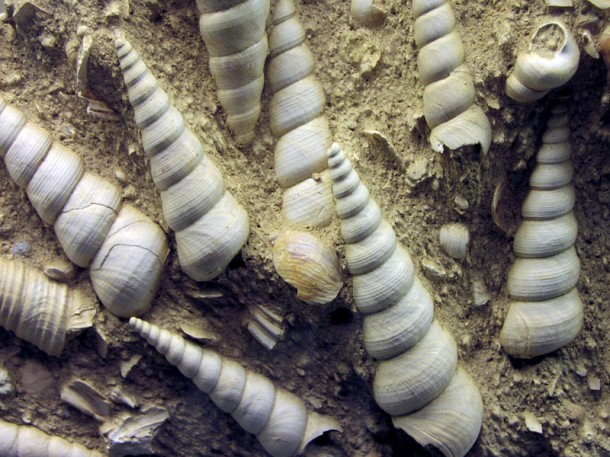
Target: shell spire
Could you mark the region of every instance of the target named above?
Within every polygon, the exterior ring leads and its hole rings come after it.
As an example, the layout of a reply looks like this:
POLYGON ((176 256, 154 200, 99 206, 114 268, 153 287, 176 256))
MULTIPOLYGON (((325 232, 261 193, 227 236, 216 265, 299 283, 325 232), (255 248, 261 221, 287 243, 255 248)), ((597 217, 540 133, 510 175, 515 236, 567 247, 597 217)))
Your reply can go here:
POLYGON ((416 275, 413 263, 408 253, 398 242, 394 230, 382 216, 379 208, 340 147, 335 142, 330 149, 328 159, 338 215, 341 220, 341 232, 345 242, 345 255, 348 268, 353 277, 353 297, 357 309, 365 315, 363 334, 365 351, 378 361, 373 383, 374 398, 382 409, 392 415, 395 426, 402 429, 424 446, 431 446, 439 449, 447 457, 463 457, 475 442, 481 428, 483 411, 481 396, 470 376, 457 367, 457 348, 452 336, 434 321, 432 298, 416 275))
POLYGON ((515 235, 513 250, 517 258, 508 275, 508 292, 511 300, 505 322, 500 334, 500 341, 505 351, 513 357, 529 358, 549 353, 571 342, 578 334, 583 324, 583 304, 575 287, 580 275, 580 262, 574 246, 578 228, 574 213, 575 193, 572 181, 574 171, 571 159, 570 133, 566 108, 561 106, 553 109, 536 158, 537 163, 530 179, 530 191, 522 206, 523 221, 515 235))
POLYGON ((238 143, 248 145, 255 139, 255 127, 261 112, 261 96, 264 83, 264 67, 268 49, 265 27, 270 7, 270 0, 231 0, 227 1, 209 0, 196 0, 200 15, 200 31, 209 54, 210 70, 216 81, 218 98, 227 115, 227 123, 235 135, 238 143))
POLYGON ((452 150, 468 145, 479 144, 485 154, 491 145, 491 128, 488 118, 480 107, 475 104, 475 90, 472 76, 464 61, 464 49, 460 36, 455 29, 456 21, 449 0, 414 0, 412 7, 415 19, 414 36, 418 50, 418 71, 422 82, 425 86, 423 100, 425 119, 431 130, 430 142, 434 151, 443 152, 444 145, 452 150))
POLYGON ((193 380, 199 389, 208 394, 214 403, 222 410, 230 414, 246 431, 255 435, 265 450, 274 457, 289 457, 301 452, 310 441, 330 430, 343 431, 337 421, 330 417, 308 412, 304 402, 293 394, 275 385, 268 378, 248 370, 238 363, 213 351, 202 348, 170 332, 155 325, 133 317, 129 322, 130 326, 151 344, 187 377, 193 380))
POLYGON ((98 176, 85 172, 82 160, 73 152, 52 139, 51 134, 27 120, 20 111, 10 106, 0 96, 0 154, 13 181, 25 190, 31 203, 43 221, 53 225, 56 234, 68 258, 78 266, 89 269, 93 287, 101 301, 111 313, 121 317, 128 317, 146 312, 149 308, 158 286, 168 253, 167 239, 161 228, 138 210, 128 205, 122 205, 120 190, 111 183, 98 176))
POLYGON ((220 274, 238 253, 247 240, 249 233, 248 215, 245 210, 225 188, 222 174, 206 154, 202 143, 185 125, 183 117, 170 103, 167 95, 159 86, 157 81, 139 55, 127 41, 119 38, 116 42, 120 63, 131 104, 134 108, 136 124, 141 129, 143 147, 149 157, 152 178, 160 192, 165 220, 175 232, 179 261, 186 274, 196 281, 211 280, 220 274))

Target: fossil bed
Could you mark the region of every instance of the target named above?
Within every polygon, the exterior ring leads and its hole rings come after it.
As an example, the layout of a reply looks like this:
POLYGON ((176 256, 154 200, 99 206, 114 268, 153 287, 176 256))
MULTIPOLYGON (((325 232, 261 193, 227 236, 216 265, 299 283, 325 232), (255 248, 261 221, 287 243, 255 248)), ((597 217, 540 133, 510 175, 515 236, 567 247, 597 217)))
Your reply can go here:
MULTIPOLYGON (((378 4, 387 14, 386 23, 373 29, 355 25, 349 18, 349 1, 298 0, 297 7, 317 62, 316 72, 327 92, 327 113, 335 139, 342 145, 418 267, 419 274, 433 293, 437 319, 458 341, 460 362, 478 383, 486 407, 482 431, 469 456, 583 455, 610 456, 610 289, 610 171, 607 87, 605 62, 583 51, 602 29, 610 14, 583 0, 575 0, 572 8, 549 8, 543 0, 525 1, 452 2, 477 90, 477 102, 487 114, 493 127, 493 143, 486 157, 473 147, 441 155, 429 148, 422 112, 422 86, 418 79, 410 2, 383 0, 378 4), (547 356, 525 362, 511 360, 501 350, 498 337, 507 307, 506 276, 513 259, 511 238, 519 223, 519 209, 548 111, 548 99, 529 106, 518 105, 504 95, 503 85, 519 51, 524 49, 537 22, 548 15, 566 20, 581 48, 581 66, 569 86, 579 234, 576 246, 583 267, 578 287, 585 306, 584 329, 573 343, 547 356), (471 244, 466 261, 453 261, 440 248, 437 235, 443 223, 462 221, 470 228, 471 244), (499 210, 505 217, 507 233, 493 223, 490 208, 495 187, 504 180, 507 184, 499 210), (472 284, 483 281, 491 295, 488 303, 475 305, 472 284), (365 130, 376 130, 387 140, 366 138, 365 130)), ((193 131, 201 137, 224 175, 229 189, 250 213, 251 235, 241 254, 217 280, 200 285, 188 279, 181 271, 173 248, 152 310, 143 317, 178 333, 185 327, 195 328, 206 346, 234 358, 302 397, 311 408, 336 416, 345 428, 308 447, 306 455, 361 456, 428 455, 392 427, 389 417, 373 403, 370 387, 374 365, 361 346, 361 316, 353 310, 350 281, 344 267, 345 285, 336 300, 325 306, 305 305, 275 273, 271 258, 271 240, 283 226, 279 212, 282 193, 273 176, 273 139, 269 131, 269 89, 263 92, 263 111, 252 147, 236 147, 225 125, 198 28, 195 0, 33 0, 16 24, 0 24, 0 91, 5 98, 83 157, 86 168, 122 186, 124 197, 161 224, 176 247, 163 220, 158 195, 149 175, 122 80, 113 43, 118 28, 139 51, 193 131), (250 305, 265 304, 285 317, 286 335, 271 352, 256 342, 243 326, 250 305), (120 115, 116 122, 87 115, 87 102, 77 97, 76 56, 84 33, 94 38, 88 68, 90 89, 120 115), (115 170, 122 170, 126 178, 119 182, 115 170)), ((98 422, 61 401, 59 391, 63 383, 75 378, 87 381, 107 397, 116 387, 135 398, 141 410, 153 405, 165 407, 171 416, 158 431, 153 448, 161 456, 263 456, 263 448, 150 346, 100 305, 94 326, 109 344, 106 357, 100 356, 96 331, 88 330, 70 343, 60 358, 52 358, 0 328, 0 365, 8 371, 15 391, 0 397, 0 417, 15 423, 31 423, 44 430, 104 451, 98 422), (34 371, 41 380, 41 370, 50 377, 40 393, 27 377, 34 371), (123 378, 121 365, 138 355, 142 357, 123 378)), ((52 229, 41 222, 22 191, 13 185, 3 165, 0 169, 0 253, 5 258, 18 257, 11 252, 17 242, 29 242, 32 248, 21 260, 40 268, 64 256, 52 229)), ((336 218, 331 226, 317 232, 341 254, 343 249, 336 218)), ((87 271, 80 269, 71 284, 93 298, 87 271)), ((127 406, 112 404, 113 416, 130 410, 127 406)))

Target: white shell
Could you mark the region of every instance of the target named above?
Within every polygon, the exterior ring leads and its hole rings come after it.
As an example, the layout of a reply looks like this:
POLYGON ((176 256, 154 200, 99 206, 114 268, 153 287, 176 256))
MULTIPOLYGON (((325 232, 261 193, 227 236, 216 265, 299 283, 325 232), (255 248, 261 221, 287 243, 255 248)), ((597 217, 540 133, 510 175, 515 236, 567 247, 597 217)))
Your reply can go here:
POLYGON ((411 258, 397 240, 390 224, 382 218, 380 211, 341 148, 335 142, 330 149, 328 161, 336 202, 337 213, 341 220, 341 230, 346 243, 345 254, 348 268, 353 277, 353 289, 354 303, 359 311, 364 313, 364 346, 369 356, 381 360, 377 367, 373 384, 374 397, 379 406, 393 416, 397 427, 402 428, 422 445, 432 444, 448 456, 463 457, 475 441, 480 429, 483 415, 480 394, 467 376, 469 384, 465 388, 464 375, 457 369, 457 348, 454 339, 434 321, 433 302, 431 296, 416 276, 411 258), (446 433, 451 441, 447 443, 429 439, 444 426, 451 427, 446 433), (464 391, 473 402, 467 403, 457 401, 455 390, 464 391), (430 411, 432 418, 428 424, 421 420, 423 411, 430 411), (439 417, 436 412, 442 409, 452 414, 451 418, 439 417), (460 450, 453 455, 451 450, 460 450))
POLYGON ((95 304, 89 302, 77 291, 65 285, 50 280, 39 271, 20 262, 0 259, 0 325, 7 330, 12 331, 20 338, 33 344, 51 356, 59 356, 63 350, 69 333, 76 332, 91 326, 95 312, 95 304))
POLYGON ((136 318, 130 318, 130 325, 185 375, 193 380, 200 389, 209 394, 214 403, 225 411, 230 413, 243 428, 256 435, 259 441, 268 453, 275 457, 285 457, 292 456, 299 452, 313 439, 329 430, 342 430, 339 424, 332 418, 308 412, 303 401, 290 392, 275 386, 269 379, 245 369, 236 362, 199 347, 168 331, 136 318))
POLYGON ((531 39, 528 53, 522 53, 518 55, 513 71, 509 76, 506 83, 506 94, 514 100, 521 103, 531 103, 543 97, 552 89, 562 86, 568 82, 576 72, 579 61, 579 51, 578 46, 573 36, 564 23, 558 20, 551 20, 537 27, 531 39))
POLYGON ((439 233, 439 237, 441 246, 448 255, 455 259, 462 260, 466 258, 467 250, 470 239, 470 236, 468 228, 465 224, 459 223, 450 223, 442 226, 439 233))
POLYGON ((0 97, 0 154, 4 159, 10 174, 26 192, 35 209, 45 222, 53 223, 57 236, 69 259, 81 267, 92 267, 91 276, 93 286, 102 302, 111 312, 117 311, 127 318, 129 309, 146 310, 154 297, 168 252, 168 246, 163 230, 134 208, 121 209, 120 189, 101 178, 84 172, 83 162, 78 156, 58 143, 51 140, 51 136, 42 129, 27 121, 21 112, 10 106, 0 97), (146 228, 130 228, 131 237, 113 236, 115 243, 107 239, 115 233, 118 222, 117 214, 124 212, 128 220, 145 222, 146 228), (117 308, 121 304, 130 304, 127 308, 117 308))
POLYGON ((102 457, 101 453, 89 449, 79 444, 72 443, 60 437, 49 435, 34 427, 28 426, 21 426, 7 422, 0 418, 0 455, 4 457, 55 457, 59 456, 80 457, 102 457))
POLYGON ((261 112, 260 100, 264 82, 264 66, 268 48, 265 27, 270 7, 270 0, 240 0, 234 1, 198 0, 197 4, 200 12, 200 31, 210 57, 210 69, 216 81, 219 100, 227 114, 227 123, 235 135, 238 143, 248 146, 254 139, 255 127, 261 112))
POLYGON ((180 264, 187 275, 198 281, 211 280, 220 274, 245 244, 249 234, 248 216, 243 207, 226 191, 221 173, 205 153, 202 143, 185 125, 182 115, 170 104, 167 96, 132 46, 123 39, 117 39, 116 44, 121 66, 138 127, 142 130, 143 146, 150 159, 152 177, 161 194, 163 213, 168 224, 175 232, 180 264))
POLYGON ((367 26, 374 26, 383 23, 386 17, 385 13, 373 4, 373 0, 351 0, 350 11, 352 19, 359 24, 367 26))
POLYGON ((570 155, 568 119, 563 106, 552 110, 541 148, 536 156, 537 164, 530 180, 531 189, 523 204, 522 211, 524 219, 515 236, 513 249, 517 258, 508 275, 508 292, 511 300, 505 322, 500 335, 501 344, 506 352, 514 357, 529 358, 549 353, 571 342, 581 329, 583 320, 583 306, 575 286, 580 276, 580 263, 574 245, 578 232, 577 222, 572 210, 575 202, 574 188, 571 182, 573 168, 570 155))
POLYGON ((282 214, 288 220, 304 226, 316 227, 320 227, 328 225, 332 217, 332 204, 333 204, 330 181, 326 174, 318 180, 312 178, 308 178, 293 186, 286 190, 283 197, 282 214))
POLYGON ((438 152, 443 152, 444 148, 457 149, 465 145, 479 144, 485 154, 491 145, 491 127, 489 121, 481 108, 474 104, 475 92, 471 74, 464 63, 464 48, 460 37, 455 28, 455 18, 448 0, 414 0, 412 6, 415 19, 414 30, 414 39, 419 50, 418 59, 418 71, 424 87, 424 113, 427 124, 431 129, 430 142, 433 149, 438 152))

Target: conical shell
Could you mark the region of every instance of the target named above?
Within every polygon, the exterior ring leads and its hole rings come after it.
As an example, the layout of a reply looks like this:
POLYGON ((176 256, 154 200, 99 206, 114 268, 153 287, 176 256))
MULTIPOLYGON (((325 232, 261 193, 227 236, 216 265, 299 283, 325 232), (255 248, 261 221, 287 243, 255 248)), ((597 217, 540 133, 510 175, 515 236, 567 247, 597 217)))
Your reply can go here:
POLYGON ((214 403, 226 412, 230 412, 237 422, 248 431, 256 434, 259 441, 268 453, 275 457, 291 457, 301 450, 313 439, 329 430, 341 430, 340 425, 332 418, 309 413, 303 401, 290 392, 276 386, 267 378, 247 370, 236 362, 225 358, 211 351, 200 348, 178 336, 147 322, 132 317, 129 324, 135 330, 160 352, 186 376, 192 379, 200 389, 209 394, 214 403))
POLYGON ((303 226, 316 227, 320 227, 328 225, 332 218, 332 195, 330 182, 327 175, 318 180, 308 178, 289 188, 285 192, 283 197, 282 212, 283 216, 288 220, 303 226))

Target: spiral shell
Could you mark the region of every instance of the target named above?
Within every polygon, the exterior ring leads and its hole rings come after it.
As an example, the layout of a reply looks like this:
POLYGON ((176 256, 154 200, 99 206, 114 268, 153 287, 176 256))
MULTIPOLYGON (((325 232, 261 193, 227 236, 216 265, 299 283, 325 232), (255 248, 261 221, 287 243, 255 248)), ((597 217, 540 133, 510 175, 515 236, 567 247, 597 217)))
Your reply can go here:
POLYGON ((116 39, 116 45, 130 101, 134 109, 136 122, 142 133, 143 148, 149 156, 152 177, 161 195, 163 213, 168 224, 175 232, 179 261, 186 274, 197 281, 211 280, 221 273, 246 242, 249 234, 248 216, 244 209, 225 188, 222 175, 206 154, 202 143, 185 125, 183 117, 169 102, 168 96, 159 86, 157 81, 138 54, 125 39, 116 39))
POLYGON ((481 427, 483 410, 480 394, 471 379, 457 367, 457 348, 452 336, 433 321, 433 302, 431 296, 416 276, 410 256, 398 242, 390 224, 382 218, 379 208, 340 147, 335 142, 329 151, 329 168, 343 237, 346 243, 345 254, 348 268, 353 277, 353 295, 356 308, 364 314, 364 346, 369 355, 379 360, 373 383, 374 398, 380 407, 393 416, 393 422, 423 445, 430 445, 439 449, 447 457, 464 456, 476 440, 481 427))
POLYGON ((342 430, 337 421, 330 417, 308 412, 303 401, 290 392, 276 386, 268 378, 248 370, 235 361, 225 358, 213 351, 201 348, 168 331, 136 318, 132 318, 129 322, 132 328, 150 343, 186 376, 194 381, 198 388, 209 395, 213 402, 223 411, 229 413, 247 432, 255 434, 265 450, 274 457, 289 457, 301 452, 310 441, 330 430, 342 430))
POLYGON ((209 54, 210 70, 216 82, 218 98, 227 115, 227 123, 235 135, 238 143, 245 145, 252 143, 255 136, 255 127, 261 112, 261 95, 264 84, 264 67, 268 49, 265 27, 270 7, 270 0, 232 0, 228 1, 208 0, 196 0, 200 15, 200 31, 209 54))
POLYGON ((7 330, 12 331, 20 338, 33 344, 51 356, 59 356, 64 348, 69 334, 91 327, 96 307, 87 301, 79 292, 65 285, 49 280, 43 273, 20 262, 0 259, 0 325, 7 330))
POLYGON ((529 52, 519 54, 512 73, 508 77, 506 83, 506 94, 514 100, 521 103, 530 103, 542 98, 551 90, 564 85, 572 78, 577 69, 579 61, 579 51, 578 46, 573 36, 564 23, 558 20, 551 20, 537 27, 530 41, 529 52))
POLYGON ((489 121, 481 108, 474 104, 475 92, 472 76, 464 62, 464 48, 460 37, 455 28, 455 17, 448 0, 414 0, 412 8, 415 19, 414 36, 419 53, 418 58, 418 69, 421 80, 425 87, 423 101, 425 119, 431 130, 430 143, 435 151, 442 152, 444 146, 453 150, 466 145, 480 144, 483 152, 487 152, 491 143, 491 127, 489 121))
POLYGON ((306 225, 321 226, 329 224, 332 215, 332 195, 329 181, 325 179, 316 180, 310 179, 313 174, 321 172, 327 168, 326 152, 331 143, 332 139, 327 120, 323 113, 326 102, 324 91, 314 74, 314 58, 306 42, 305 31, 296 13, 296 9, 292 0, 279 0, 274 10, 273 19, 273 27, 269 40, 271 53, 267 73, 268 81, 274 94, 270 104, 270 121, 272 134, 279 138, 275 148, 275 171, 278 182, 286 190, 283 203, 283 213, 290 221, 306 225))
POLYGON ((101 453, 89 449, 79 444, 72 443, 60 437, 49 435, 34 427, 28 426, 20 426, 0 419, 0 455, 4 457, 56 457, 60 456, 67 457, 102 457, 101 453))
POLYGON ((530 179, 530 191, 522 207, 523 222, 515 235, 513 249, 517 258, 508 275, 508 290, 511 300, 505 322, 500 334, 500 341, 505 351, 513 357, 529 358, 549 353, 571 342, 578 334, 583 324, 583 305, 575 287, 580 275, 580 263, 574 247, 578 229, 573 210, 575 199, 572 181, 573 171, 569 138, 568 118, 564 107, 553 108, 543 139, 543 143, 537 155, 537 164, 530 179))
POLYGON ((167 239, 158 225, 133 207, 121 204, 119 189, 108 181, 84 171, 83 162, 76 154, 54 141, 48 132, 26 120, 21 112, 10 106, 0 96, 0 154, 12 179, 21 187, 25 188, 28 198, 43 221, 54 225, 55 232, 68 258, 77 265, 90 268, 92 284, 99 298, 109 311, 118 316, 127 317, 143 313, 149 308, 156 291, 168 252, 167 239))

